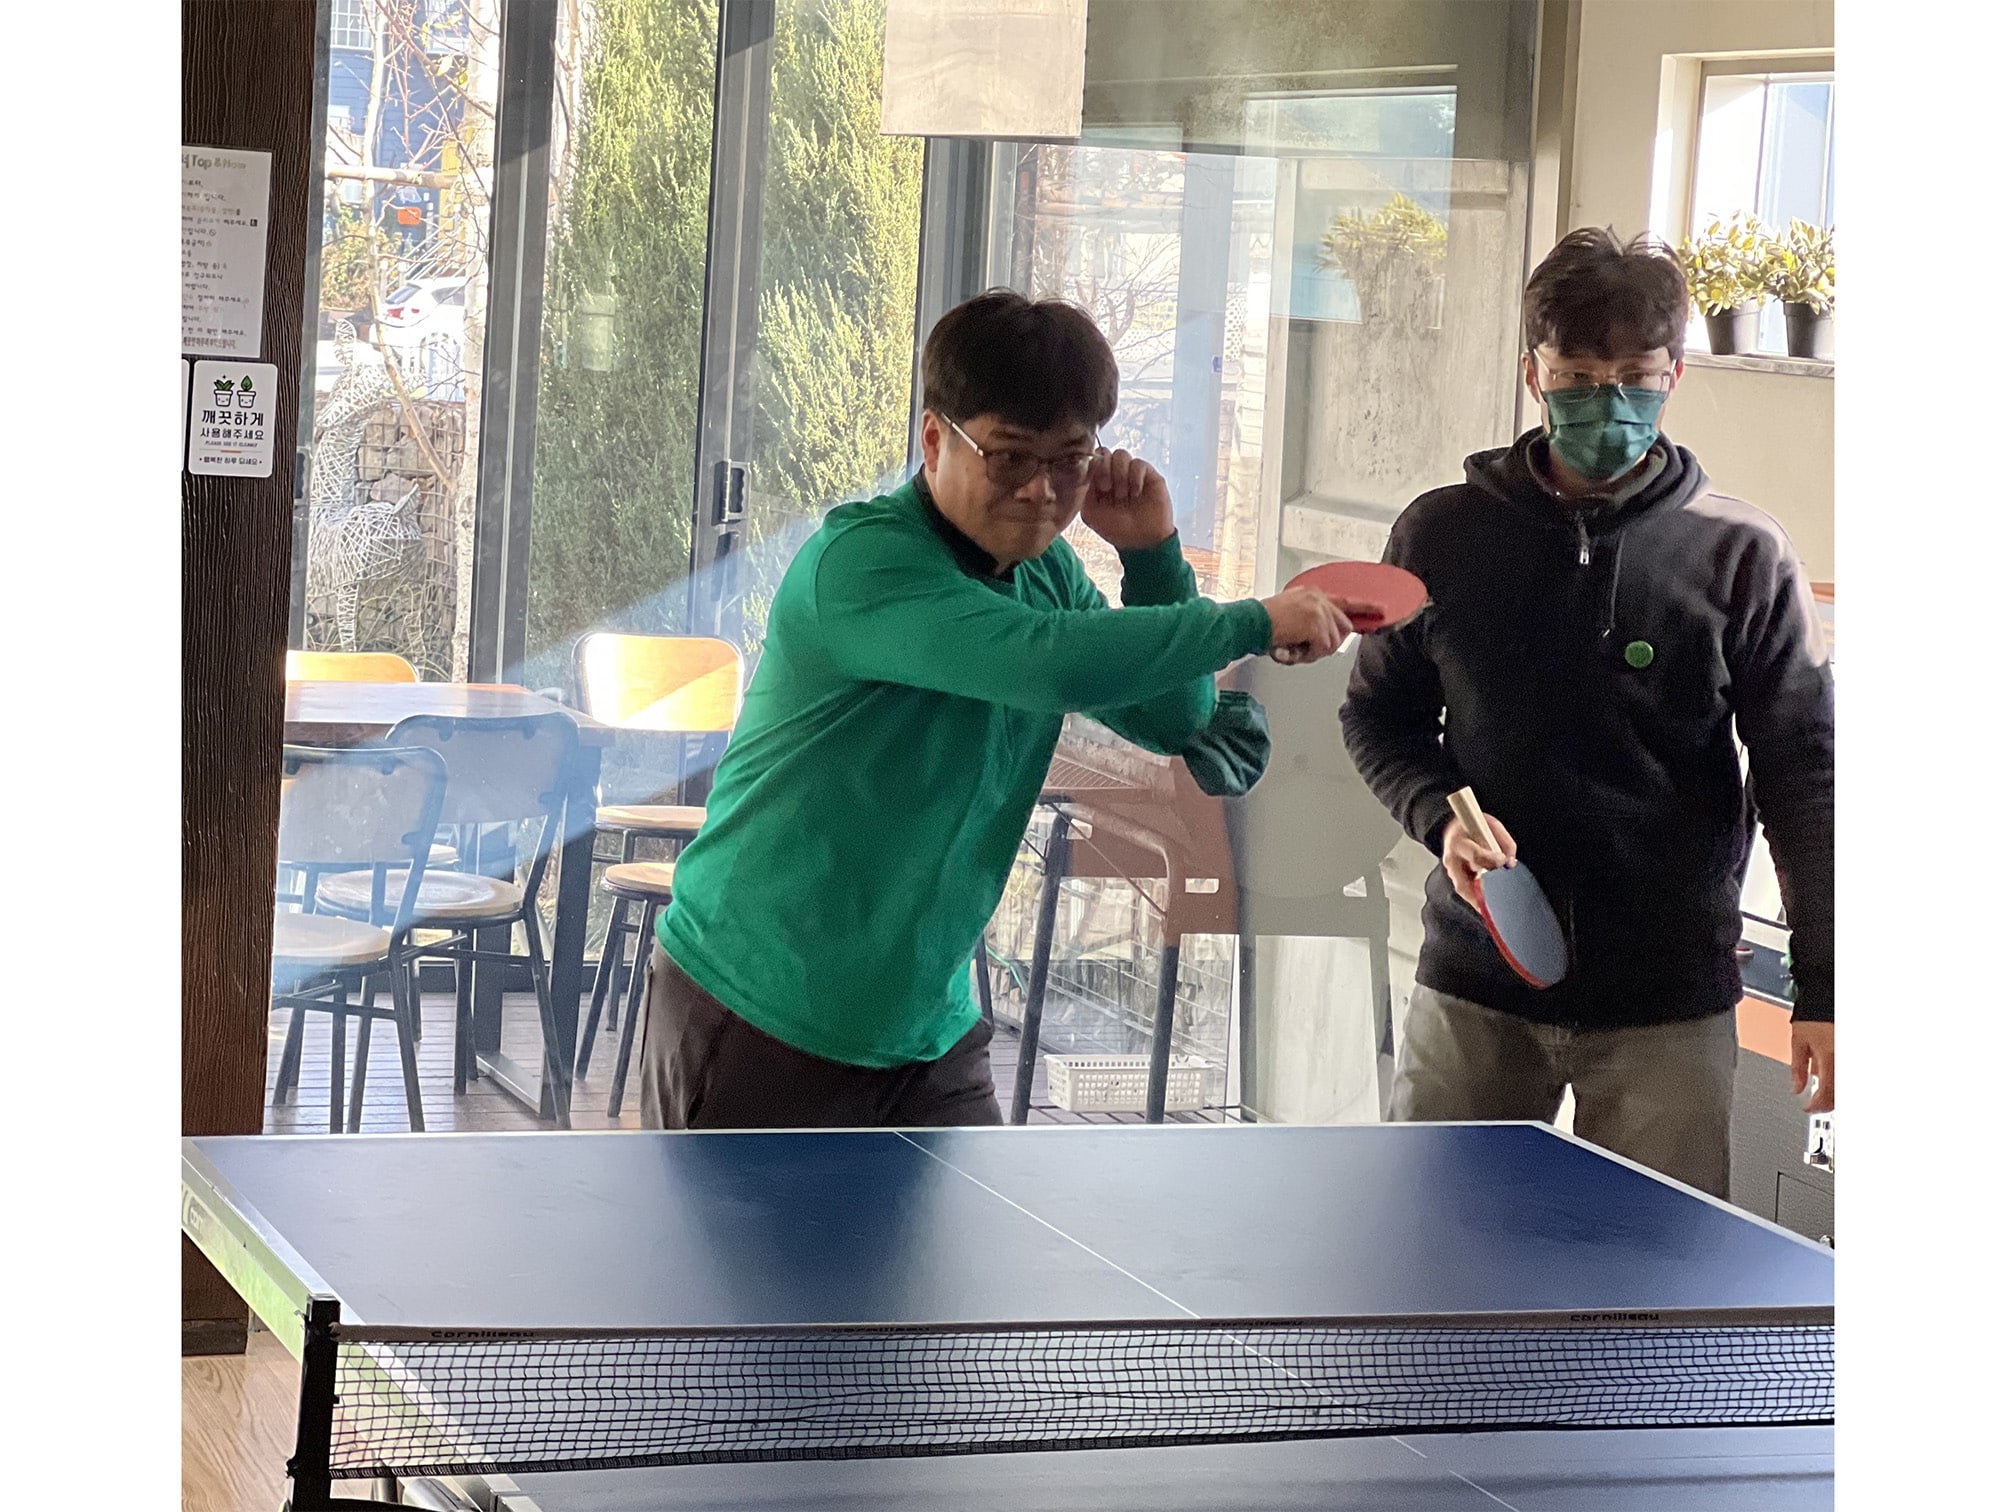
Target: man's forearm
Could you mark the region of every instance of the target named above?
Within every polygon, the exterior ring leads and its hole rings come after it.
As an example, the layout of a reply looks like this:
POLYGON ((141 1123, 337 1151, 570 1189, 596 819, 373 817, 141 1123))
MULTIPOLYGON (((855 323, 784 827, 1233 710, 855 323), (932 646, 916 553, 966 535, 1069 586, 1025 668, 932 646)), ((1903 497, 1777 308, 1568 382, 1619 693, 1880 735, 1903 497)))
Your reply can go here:
POLYGON ((1732 660, 1737 672, 1734 699, 1736 733, 1748 750, 1759 817, 1780 876, 1791 940, 1796 1020, 1831 1020, 1834 1013, 1834 793, 1833 677, 1802 574, 1790 563, 1781 565, 1760 627, 1732 660))
POLYGON ((1764 836, 1779 874, 1790 939, 1789 951, 1795 989, 1794 1020, 1833 1020, 1835 996, 1835 931, 1832 803, 1831 793, 1792 813, 1781 801, 1775 814, 1761 802, 1764 836))
MULTIPOLYGON (((1116 708, 1094 711, 1094 717, 1125 739, 1158 755, 1175 755, 1205 731, 1215 706, 1216 690, 1214 679, 1207 676, 1149 699, 1116 708)), ((1185 603, 1197 597, 1194 573, 1182 556, 1179 539, 1173 532, 1163 544, 1142 550, 1119 552, 1123 569, 1122 602, 1125 607, 1157 607, 1185 603)))
POLYGON ((1267 611, 1257 600, 1224 605, 1201 601, 1158 607, 1045 610, 1017 603, 974 583, 923 583, 901 569, 880 575, 873 570, 842 578, 839 592, 823 592, 818 614, 825 642, 842 672, 862 680, 898 683, 1034 711, 1066 713, 1108 708, 1145 689, 1159 695, 1185 691, 1243 656, 1266 650, 1270 627, 1267 611))
POLYGON ((1450 817, 1446 799, 1464 783, 1436 733, 1391 721, 1354 701, 1346 704, 1340 713, 1344 743, 1367 787, 1409 835, 1439 857, 1441 836, 1450 817))

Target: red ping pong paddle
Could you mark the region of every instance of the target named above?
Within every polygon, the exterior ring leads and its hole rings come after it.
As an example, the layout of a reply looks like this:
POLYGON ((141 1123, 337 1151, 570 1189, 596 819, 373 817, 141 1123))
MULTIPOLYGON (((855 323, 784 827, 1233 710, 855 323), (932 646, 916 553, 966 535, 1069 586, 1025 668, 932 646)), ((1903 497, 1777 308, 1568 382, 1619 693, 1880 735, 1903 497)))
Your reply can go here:
POLYGON ((1428 605, 1427 588, 1420 578, 1400 567, 1378 562, 1341 561, 1322 564, 1300 573, 1287 584, 1288 588, 1314 588, 1341 604, 1368 604, 1376 606, 1373 614, 1350 613, 1352 628, 1362 634, 1405 622, 1428 605))
MULTIPOLYGON (((1556 913, 1530 868, 1514 863, 1483 872, 1479 879, 1483 919, 1504 960, 1525 983, 1536 988, 1552 987, 1566 976, 1570 967, 1567 946, 1556 913)), ((1450 795, 1448 802, 1469 838, 1494 850, 1498 848, 1472 790, 1466 787, 1450 795)))

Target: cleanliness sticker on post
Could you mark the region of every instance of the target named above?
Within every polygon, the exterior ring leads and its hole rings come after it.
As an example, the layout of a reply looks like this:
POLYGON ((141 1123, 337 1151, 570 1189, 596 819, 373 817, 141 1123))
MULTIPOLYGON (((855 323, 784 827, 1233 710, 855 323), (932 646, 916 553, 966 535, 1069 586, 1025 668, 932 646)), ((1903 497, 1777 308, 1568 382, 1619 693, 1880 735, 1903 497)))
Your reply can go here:
POLYGON ((207 361, 194 362, 189 411, 188 471, 193 474, 271 476, 273 467, 274 402, 277 397, 277 366, 266 363, 207 361))

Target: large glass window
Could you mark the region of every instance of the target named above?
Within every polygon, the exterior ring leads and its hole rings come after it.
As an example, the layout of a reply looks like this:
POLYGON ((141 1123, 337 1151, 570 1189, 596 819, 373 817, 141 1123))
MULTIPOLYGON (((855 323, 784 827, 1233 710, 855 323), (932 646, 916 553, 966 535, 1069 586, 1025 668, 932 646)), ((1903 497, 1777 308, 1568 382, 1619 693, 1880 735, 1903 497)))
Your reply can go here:
POLYGON ((1696 230, 1731 210, 1752 211, 1768 224, 1782 225, 1794 217, 1820 226, 1833 223, 1833 119, 1835 88, 1832 73, 1710 73, 1704 80, 1694 188, 1696 230))
MULTIPOLYGON (((483 0, 359 0, 332 15, 318 358, 294 645, 298 652, 391 653, 290 659, 289 740, 302 744, 352 744, 415 714, 569 720, 579 732, 562 811, 491 812, 523 750, 449 760, 448 822, 431 845, 426 886, 521 898, 524 909, 476 929, 474 970, 456 961, 471 942, 451 931, 421 931, 410 1039, 420 1047, 420 1097, 429 1127, 523 1127, 525 1099, 551 1116, 559 1066, 544 1034, 573 1035, 574 1010, 536 1001, 528 971, 554 999, 590 996, 607 938, 608 890, 589 884, 605 860, 660 858, 675 841, 608 830, 602 807, 691 797, 722 739, 597 727, 575 675, 576 643, 591 630, 726 636, 751 666, 783 566, 826 508, 892 486, 905 471, 916 320, 923 142, 880 134, 884 0, 582 0, 543 8, 483 0), (734 467, 742 511, 725 555, 706 515, 718 462, 734 467), (455 1066, 447 1048, 468 1041, 470 1065, 455 1066)), ((275 1012, 272 1127, 319 1127, 341 1040, 338 1011, 294 997, 275 1012)), ((351 982, 352 1122, 405 1128, 410 1118, 391 1041, 400 990, 375 966, 351 982)), ((283 854, 282 906, 347 921, 341 868, 283 854)), ((614 1035, 588 1063, 575 1117, 599 1123, 614 1035)), ((290 790, 313 795, 331 784, 323 773, 290 790)), ((283 851, 302 844, 301 828, 283 823, 283 851)), ((285 938, 340 925, 291 922, 285 938)))
POLYGON ((771 597, 795 549, 833 505, 887 491, 905 476, 916 321, 923 145, 919 139, 880 136, 885 0, 779 0, 764 180, 752 404, 746 559, 734 583, 740 639, 750 652, 759 647, 771 597))
POLYGON ((718 14, 713 0, 594 0, 565 8, 556 38, 544 314, 539 356, 524 665, 515 680, 534 687, 568 686, 574 640, 594 628, 682 634, 694 499, 694 458, 712 149, 718 14))
MULTIPOLYGON (((1509 440, 1516 426, 1518 309, 1528 218, 1531 5, 1285 6, 1259 23, 1239 7, 1198 3, 1173 11, 1092 0, 1085 129, 1079 144, 1002 144, 995 149, 988 281, 1075 300, 1091 311, 1120 358, 1123 399, 1107 441, 1141 451, 1170 477, 1184 547, 1206 595, 1270 593, 1302 568, 1337 558, 1377 559, 1398 511, 1426 489, 1459 479, 1468 453, 1509 440)), ((1089 721, 1071 721, 1062 753, 1110 785, 1076 794, 1085 825, 1057 906, 1042 1037, 1045 1053, 1146 1053, 1171 909, 1201 916, 1154 876, 1117 879, 1096 853, 1130 822, 1154 827, 1195 872, 1181 886, 1239 890, 1238 907, 1181 942, 1172 1036, 1176 1052, 1206 1061, 1206 1102, 1296 1122, 1379 1117, 1412 967, 1426 853, 1402 836, 1353 771, 1335 727, 1348 660, 1306 675, 1254 664, 1223 680, 1254 685, 1268 706, 1275 747, 1268 783, 1237 805, 1183 797, 1146 802, 1160 778, 1089 721)), ((990 937, 996 1009, 1011 1024, 1023 1009, 1042 904, 1041 855, 1051 819, 1041 810, 990 937)), ((1104 590, 1117 601, 1119 562, 1082 527, 1069 537, 1104 590)))
MULTIPOLYGON (((1267 344, 1267 248, 1272 229, 1273 166, 1264 160, 1120 147, 1031 146, 998 149, 992 280, 1038 296, 1066 298, 1088 309, 1113 347, 1121 374, 1120 407, 1102 440, 1153 460, 1170 478, 1180 532, 1203 592, 1240 597, 1252 586, 1253 521, 1267 344)), ((1076 526, 1069 537, 1101 587, 1117 600, 1119 569, 1116 556, 1091 531, 1076 526)))
POLYGON ((425 0, 349 0, 332 14, 311 435, 297 589, 295 645, 303 650, 396 653, 428 680, 458 679, 467 666, 481 382, 499 43, 496 0, 443 5, 425 0))
POLYGON ((769 601, 791 552, 824 510, 900 480, 905 460, 916 296, 922 142, 879 135, 883 0, 789 0, 777 6, 769 49, 768 116, 750 154, 761 151, 760 235, 737 269, 754 286, 755 342, 728 402, 741 407, 746 528, 736 556, 694 601, 686 580, 692 557, 718 15, 711 0, 597 0, 560 50, 553 161, 553 225, 541 367, 524 682, 562 685, 574 639, 596 627, 680 634, 725 616, 745 652, 758 649, 769 601))
MULTIPOLYGON (((1210 596, 1264 595, 1316 561, 1378 556, 1397 511, 1514 427, 1535 7, 1529 0, 1370 3, 1090 0, 1082 132, 1077 142, 926 142, 881 134, 885 0, 570 0, 547 8, 481 0, 354 0, 333 12, 314 432, 302 520, 297 649, 395 653, 425 682, 508 686, 293 697, 292 739, 348 740, 379 711, 468 696, 541 717, 575 700, 575 646, 591 630, 725 638, 753 666, 783 567, 826 509, 894 485, 910 463, 920 300, 933 312, 994 283, 1074 300, 1090 310, 1119 356, 1123 394, 1105 441, 1143 454, 1170 478, 1187 556, 1210 596)), ((1365 793, 1335 735, 1342 663, 1291 676, 1244 668, 1271 713, 1276 776, 1243 805, 1214 805, 1086 720, 1070 723, 1065 756, 1117 788, 1135 838, 1093 833, 1058 907, 1044 1048, 1141 1053, 1166 982, 1160 950, 1181 914, 1174 1045, 1206 1063, 1206 1101, 1297 1121, 1378 1116, 1381 1059, 1412 973, 1411 920, 1427 865, 1365 793), (1172 881, 1148 833, 1166 821, 1190 871, 1172 881)), ((451 1096, 445 1048, 420 1053, 429 1127, 524 1126, 483 1077, 526 1091, 545 1048, 527 969, 588 1007, 609 904, 579 843, 600 804, 695 801, 719 742, 586 729, 564 829, 575 849, 541 871, 542 966, 524 915, 482 930, 484 950, 517 954, 461 983, 452 955, 418 964, 420 1045, 454 1043, 458 988, 471 995, 477 1081, 451 1096)), ((430 869, 529 883, 536 827, 507 816, 452 824, 432 845, 430 869)), ((988 945, 1004 1024, 1028 987, 1040 878, 1019 868, 988 945)), ((407 1123, 387 1044, 360 1107, 383 1128, 407 1123)), ((589 1056, 575 1120, 598 1124, 610 1065, 606 1047, 589 1056)), ((1118 560, 1083 529, 1072 537, 1100 585, 1118 598, 1118 560)), ((324 1052, 278 1016, 298 1086, 324 1052)), ((298 1100, 278 1126, 314 1126, 298 1100)))

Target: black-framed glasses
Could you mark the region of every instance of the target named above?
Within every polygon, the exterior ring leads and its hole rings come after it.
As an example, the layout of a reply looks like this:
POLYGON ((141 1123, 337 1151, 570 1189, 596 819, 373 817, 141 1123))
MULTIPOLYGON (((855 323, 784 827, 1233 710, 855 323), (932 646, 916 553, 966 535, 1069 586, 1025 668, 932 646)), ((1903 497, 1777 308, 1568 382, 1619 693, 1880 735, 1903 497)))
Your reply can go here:
POLYGON ((1597 372, 1573 366, 1557 369, 1538 354, 1537 348, 1528 348, 1532 359, 1550 381, 1552 390, 1583 390, 1592 391, 1613 388, 1621 390, 1636 389, 1669 393, 1677 376, 1672 367, 1656 368, 1634 368, 1615 374, 1597 372))
POLYGON ((955 422, 941 415, 944 424, 982 460, 989 481, 1004 492, 1022 488, 1041 471, 1048 471, 1051 488, 1060 495, 1086 487, 1091 466, 1099 451, 1076 452, 1053 458, 1043 458, 1021 450, 983 448, 955 422))

